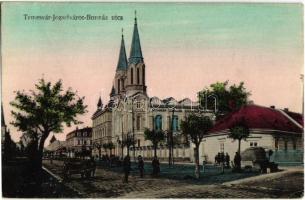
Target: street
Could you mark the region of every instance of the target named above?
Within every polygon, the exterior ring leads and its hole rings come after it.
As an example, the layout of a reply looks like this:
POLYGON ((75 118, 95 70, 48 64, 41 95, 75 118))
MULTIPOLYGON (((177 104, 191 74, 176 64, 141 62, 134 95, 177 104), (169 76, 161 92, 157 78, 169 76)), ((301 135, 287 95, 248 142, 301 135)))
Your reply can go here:
MULTIPOLYGON (((135 172, 131 175, 127 184, 122 182, 123 174, 99 166, 96 171, 96 177, 88 179, 81 179, 79 175, 72 176, 70 180, 62 183, 78 193, 79 197, 94 198, 104 198, 108 197, 115 198, 282 198, 301 197, 303 194, 303 168, 289 168, 276 173, 253 176, 232 181, 218 182, 211 182, 198 181, 193 179, 185 180, 181 180, 165 178, 152 178, 147 174, 142 180, 135 172)), ((62 176, 61 173, 62 162, 57 161, 52 164, 45 160, 44 166, 58 176, 62 176)), ((219 179, 219 175, 214 175, 209 179, 219 179)))

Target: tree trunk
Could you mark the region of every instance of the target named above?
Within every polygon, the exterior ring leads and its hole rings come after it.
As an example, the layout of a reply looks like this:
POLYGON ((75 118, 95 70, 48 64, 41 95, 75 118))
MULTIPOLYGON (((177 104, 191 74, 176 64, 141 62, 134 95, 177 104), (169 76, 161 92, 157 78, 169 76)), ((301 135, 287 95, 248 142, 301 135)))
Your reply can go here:
POLYGON ((200 177, 200 173, 199 158, 199 145, 197 145, 196 144, 194 153, 195 163, 195 175, 198 180, 200 177))
POLYGON ((157 155, 157 145, 154 145, 154 157, 158 156, 157 155))
POLYGON ((129 157, 129 146, 127 146, 127 154, 129 157))
POLYGON ((101 157, 101 148, 98 148, 99 153, 98 151, 99 155, 99 160, 101 157))

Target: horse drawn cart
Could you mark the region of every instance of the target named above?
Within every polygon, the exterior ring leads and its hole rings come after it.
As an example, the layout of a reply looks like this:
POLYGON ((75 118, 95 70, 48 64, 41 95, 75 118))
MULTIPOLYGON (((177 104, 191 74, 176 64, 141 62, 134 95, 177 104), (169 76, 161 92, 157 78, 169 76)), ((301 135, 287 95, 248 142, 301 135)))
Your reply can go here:
POLYGON ((96 168, 96 165, 94 160, 68 160, 70 161, 65 161, 63 169, 63 174, 65 179, 67 179, 71 177, 71 175, 76 174, 80 174, 82 179, 83 178, 86 177, 84 178, 94 177, 96 168))

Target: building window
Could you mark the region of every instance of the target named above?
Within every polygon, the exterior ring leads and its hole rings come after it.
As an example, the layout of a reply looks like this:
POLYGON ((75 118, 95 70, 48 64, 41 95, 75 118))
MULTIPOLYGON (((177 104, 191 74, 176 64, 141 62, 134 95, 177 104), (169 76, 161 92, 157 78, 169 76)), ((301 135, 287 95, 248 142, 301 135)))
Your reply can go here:
POLYGON ((141 102, 138 101, 136 104, 136 106, 138 109, 141 108, 141 102))
POLYGON ((133 84, 133 68, 131 68, 131 84, 133 84))
POLYGON ((84 145, 88 144, 87 143, 85 139, 84 141, 84 145))
POLYGON ((157 115, 155 118, 155 130, 162 130, 162 116, 161 115, 157 115))
POLYGON ((140 72, 138 67, 137 70, 137 84, 140 84, 140 72))
POLYGON ((174 115, 173 118, 173 131, 178 131, 179 130, 178 121, 178 116, 174 115))
POLYGON ((256 147, 257 146, 257 142, 250 142, 250 146, 252 147, 256 147))
POLYGON ((140 139, 138 139, 138 147, 140 147, 140 139))
POLYGON ((287 151, 288 147, 288 141, 286 139, 284 142, 284 150, 287 151))
POLYGON ((80 140, 78 140, 78 145, 80 145, 80 140))
POLYGON ((137 116, 136 123, 137 130, 140 130, 141 117, 139 116, 137 116))

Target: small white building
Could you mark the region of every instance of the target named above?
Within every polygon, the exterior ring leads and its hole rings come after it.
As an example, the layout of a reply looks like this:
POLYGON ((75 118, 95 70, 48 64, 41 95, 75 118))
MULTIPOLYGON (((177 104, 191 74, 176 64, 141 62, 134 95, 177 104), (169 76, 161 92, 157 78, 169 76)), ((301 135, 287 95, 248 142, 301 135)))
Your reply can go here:
POLYGON ((216 154, 220 152, 228 153, 230 157, 230 161, 234 159, 234 155, 238 148, 238 141, 235 141, 229 137, 229 128, 238 122, 243 120, 250 129, 250 136, 245 140, 241 140, 241 152, 250 147, 258 146, 273 150, 272 160, 279 163, 284 162, 296 163, 297 162, 303 162, 303 116, 300 114, 291 112, 287 109, 283 110, 255 105, 247 105, 236 111, 232 112, 216 122, 213 128, 206 137, 204 137, 199 149, 200 162, 206 161, 210 163, 214 163, 216 154))

